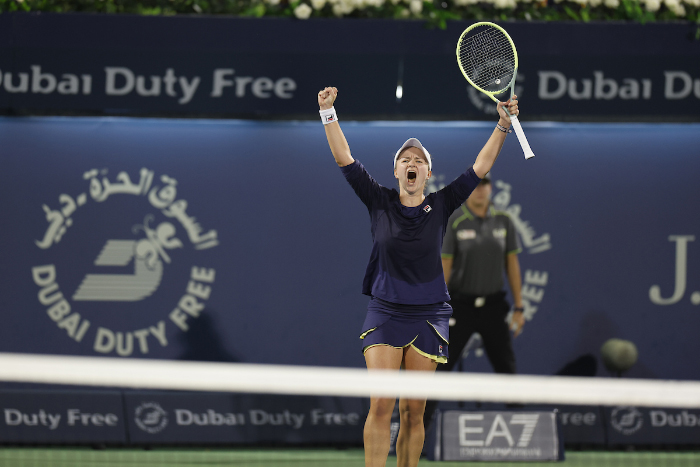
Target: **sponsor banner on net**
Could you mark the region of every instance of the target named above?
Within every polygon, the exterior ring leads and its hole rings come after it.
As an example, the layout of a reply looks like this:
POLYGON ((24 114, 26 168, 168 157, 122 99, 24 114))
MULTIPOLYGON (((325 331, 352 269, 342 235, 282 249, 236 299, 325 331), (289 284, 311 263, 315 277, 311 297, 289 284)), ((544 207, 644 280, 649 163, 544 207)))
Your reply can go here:
POLYGON ((226 443, 251 443, 269 441, 320 442, 340 441, 347 442, 359 442, 364 415, 363 407, 359 401, 342 401, 337 398, 264 396, 182 394, 170 395, 143 393, 128 393, 126 397, 127 412, 129 416, 130 438, 135 443, 161 442, 226 443))
POLYGON ((435 460, 458 461, 531 461, 558 460, 564 458, 557 427, 556 414, 552 412, 472 412, 448 411, 440 415, 439 429, 437 433, 438 439, 434 454, 435 460))
POLYGON ((601 407, 597 406, 571 405, 550 405, 540 406, 538 405, 532 409, 542 410, 557 411, 560 423, 562 437, 565 444, 570 445, 597 445, 602 446, 606 444, 604 419, 601 407))
POLYGON ((619 406, 608 409, 608 415, 609 425, 608 429, 609 443, 614 445, 621 444, 663 444, 686 445, 700 445, 700 410, 694 409, 659 408, 640 408, 629 406, 619 406))
POLYGON ((11 442, 109 442, 122 443, 126 441, 126 433, 123 418, 123 407, 121 393, 91 392, 3 391, 0 394, 2 417, 0 424, 0 440, 11 442))

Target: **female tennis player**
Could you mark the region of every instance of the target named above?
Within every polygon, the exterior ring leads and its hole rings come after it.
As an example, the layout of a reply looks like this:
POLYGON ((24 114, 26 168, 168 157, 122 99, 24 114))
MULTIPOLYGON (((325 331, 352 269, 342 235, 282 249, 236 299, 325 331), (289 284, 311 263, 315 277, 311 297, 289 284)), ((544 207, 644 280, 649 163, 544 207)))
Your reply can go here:
MULTIPOLYGON (((335 87, 328 87, 318 93, 320 112, 331 151, 344 176, 370 212, 373 247, 363 284, 363 293, 371 297, 361 335, 363 351, 368 369, 423 371, 435 371, 438 363, 445 363, 448 357, 449 321, 452 311, 442 269, 441 250, 448 218, 468 197, 494 163, 499 154, 510 126, 510 118, 502 107, 507 106, 509 114, 519 115, 517 96, 504 103, 497 103, 499 123, 478 155, 472 167, 443 189, 425 196, 425 187, 432 174, 432 162, 430 154, 417 139, 411 138, 402 145, 394 157, 394 176, 398 179, 399 191, 382 187, 370 176, 361 163, 352 157, 349 146, 339 125, 333 105, 339 92, 335 87)), ((390 446, 390 420, 396 402, 394 398, 371 397, 369 412, 364 429, 365 463, 367 467, 385 466, 390 446)), ((423 417, 426 401, 400 399, 400 429, 396 445, 398 467, 417 467, 424 441, 423 417)))

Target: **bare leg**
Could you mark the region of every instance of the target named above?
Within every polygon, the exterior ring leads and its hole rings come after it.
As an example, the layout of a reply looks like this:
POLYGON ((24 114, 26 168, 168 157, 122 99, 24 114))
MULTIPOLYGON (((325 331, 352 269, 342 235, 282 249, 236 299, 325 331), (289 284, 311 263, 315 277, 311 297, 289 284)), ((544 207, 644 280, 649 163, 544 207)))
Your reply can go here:
MULTIPOLYGON (((417 467, 423 447, 425 435, 423 417, 426 403, 425 399, 419 400, 402 398, 399 402, 400 420, 400 430, 398 435, 396 448, 397 454, 397 467, 417 467)), ((404 349, 404 366, 407 371, 429 371, 434 372, 437 366, 436 362, 418 353, 413 347, 410 346, 404 349)))
MULTIPOLYGON (((390 429, 391 417, 395 404, 395 398, 380 398, 370 397, 370 408, 364 428, 365 467, 385 467, 390 446, 390 429)), ((403 357, 403 349, 393 347, 385 345, 379 345, 366 350, 365 358, 369 371, 379 369, 399 371, 403 357)))

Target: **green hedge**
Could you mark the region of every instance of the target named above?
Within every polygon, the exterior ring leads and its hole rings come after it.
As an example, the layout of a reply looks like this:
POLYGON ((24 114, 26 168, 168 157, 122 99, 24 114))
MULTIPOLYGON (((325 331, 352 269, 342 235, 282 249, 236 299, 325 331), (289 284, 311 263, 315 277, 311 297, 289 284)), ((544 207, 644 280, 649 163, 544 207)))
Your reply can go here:
POLYGON ((430 26, 445 27, 445 20, 507 20, 512 19, 532 21, 633 21, 642 23, 656 21, 687 21, 698 25, 697 34, 700 39, 700 0, 548 0, 534 1, 512 0, 434 0, 430 1, 420 0, 146 0, 142 1, 124 0, 0 0, 0 12, 24 11, 63 12, 125 13, 147 15, 203 14, 255 17, 295 17, 301 19, 313 17, 388 18, 402 19, 407 18, 427 20, 430 26))

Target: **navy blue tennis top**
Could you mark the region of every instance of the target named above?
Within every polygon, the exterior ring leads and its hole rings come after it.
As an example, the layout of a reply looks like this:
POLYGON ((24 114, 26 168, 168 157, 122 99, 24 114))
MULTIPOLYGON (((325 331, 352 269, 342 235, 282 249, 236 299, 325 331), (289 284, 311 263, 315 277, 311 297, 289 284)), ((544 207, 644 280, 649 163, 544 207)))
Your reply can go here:
POLYGON ((441 303, 450 299, 444 279, 441 258, 443 239, 449 217, 469 196, 480 180, 471 167, 450 184, 437 192, 429 194, 418 207, 406 207, 401 204, 397 190, 384 187, 375 181, 360 162, 356 160, 351 164, 341 168, 343 174, 358 196, 367 207, 370 215, 373 246, 363 283, 362 293, 397 304, 418 305, 441 303))

